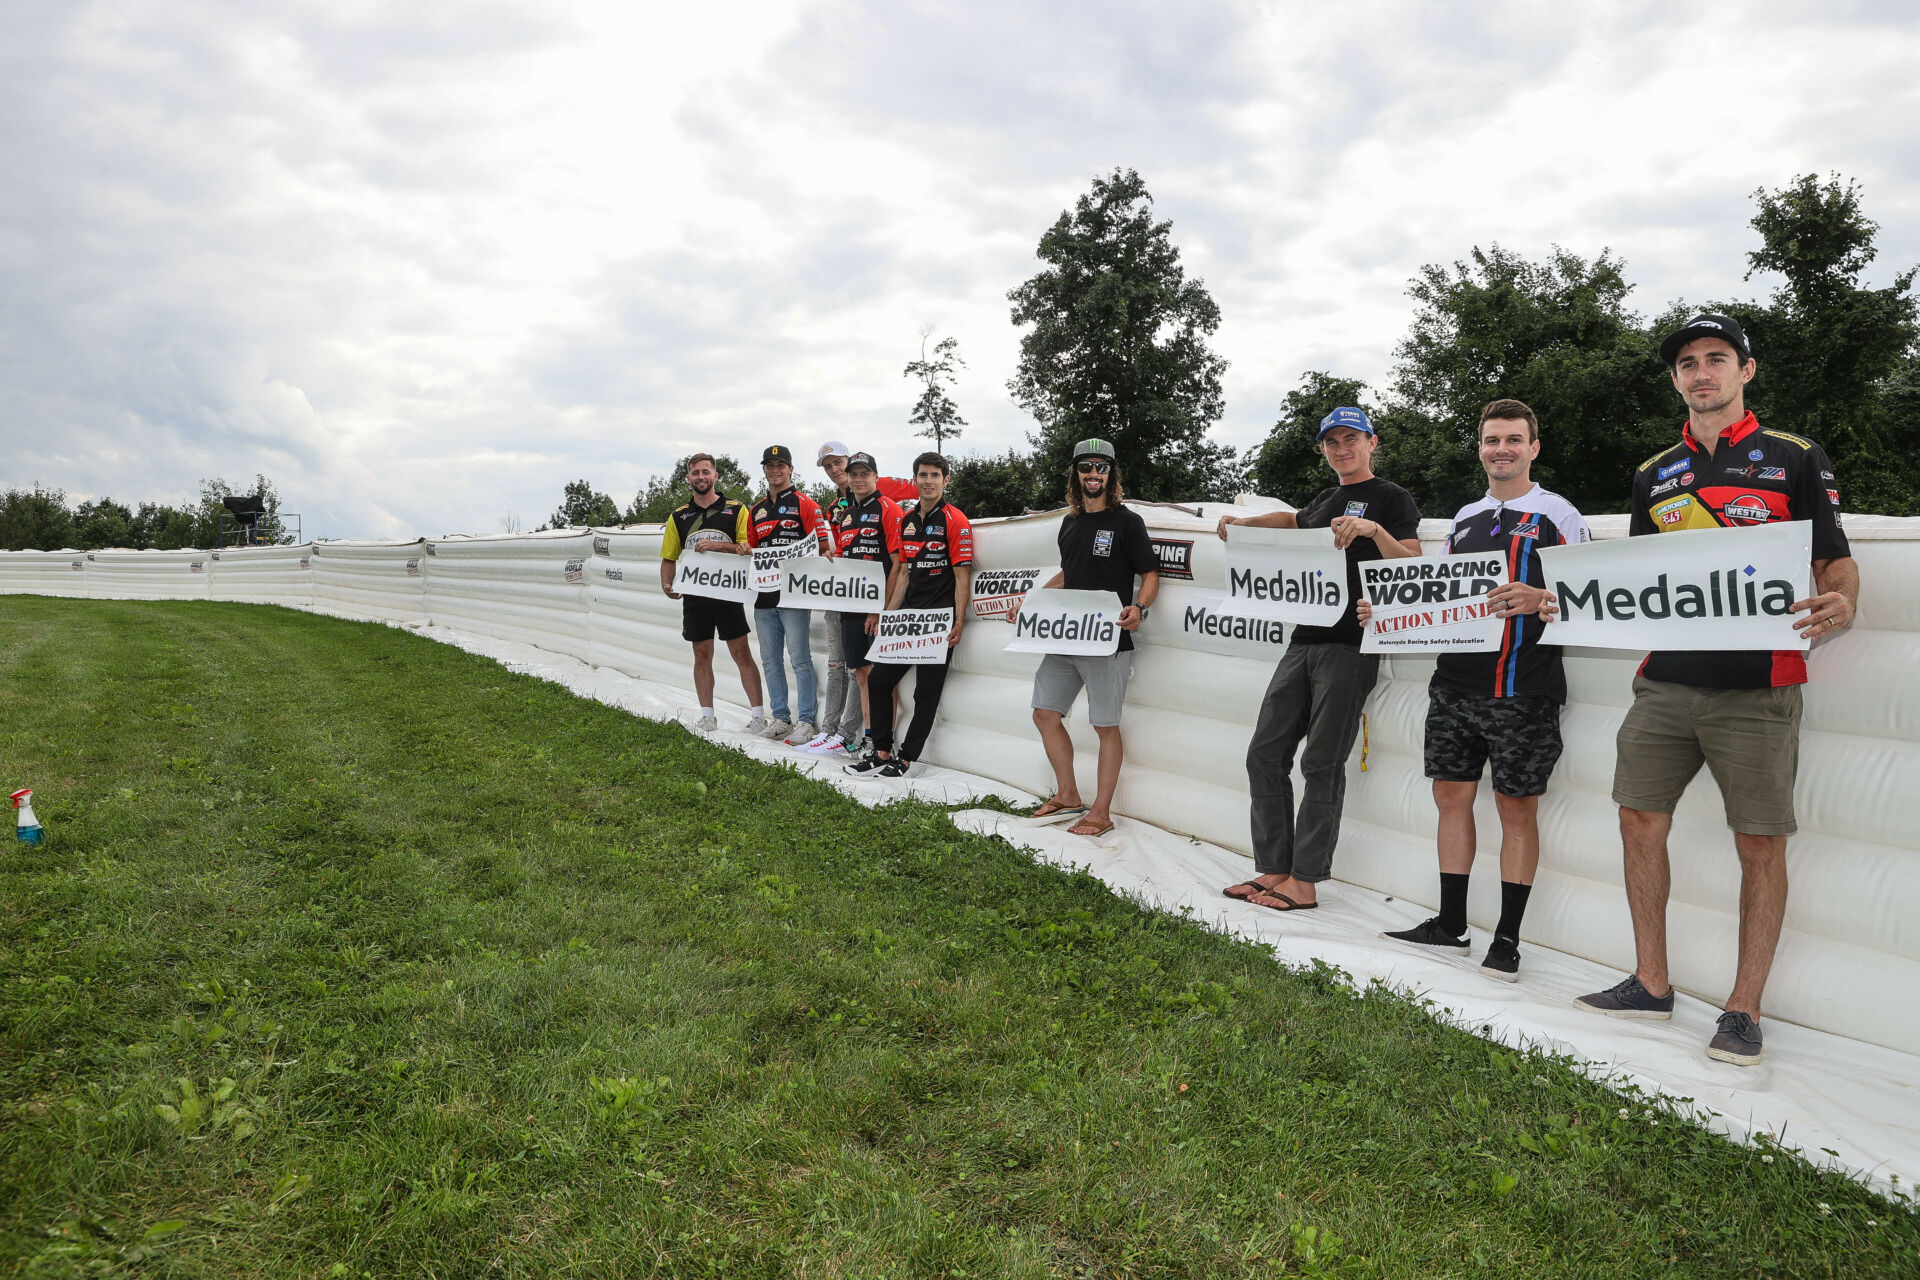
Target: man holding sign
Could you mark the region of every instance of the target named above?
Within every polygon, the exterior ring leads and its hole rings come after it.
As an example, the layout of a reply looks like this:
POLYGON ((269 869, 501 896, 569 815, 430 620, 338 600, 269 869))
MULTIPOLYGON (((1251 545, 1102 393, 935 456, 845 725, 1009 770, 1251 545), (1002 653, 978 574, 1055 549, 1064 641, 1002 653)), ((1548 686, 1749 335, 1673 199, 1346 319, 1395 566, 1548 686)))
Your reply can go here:
MULTIPOLYGON (((881 491, 875 460, 869 453, 857 452, 850 455, 843 471, 849 484, 848 498, 836 508, 833 524, 837 553, 843 559, 878 564, 889 576, 902 548, 900 533, 902 512, 897 503, 881 491)), ((867 654, 878 619, 877 612, 849 609, 840 614, 843 658, 859 689, 864 723, 872 725, 870 686, 872 666, 867 654)))
MULTIPOLYGON (((1620 808, 1625 880, 1636 940, 1636 971, 1615 987, 1579 998, 1580 1006, 1615 1017, 1667 1019, 1675 1004, 1667 967, 1665 923, 1671 872, 1667 842, 1676 803, 1704 762, 1718 785, 1743 871, 1736 979, 1707 1052, 1715 1060, 1754 1066, 1762 1060, 1761 998, 1781 928, 1787 894, 1786 841, 1797 828, 1793 808, 1805 657, 1796 649, 1650 652, 1634 681, 1634 700, 1619 730, 1613 796, 1620 808)), ((1691 413, 1678 444, 1642 463, 1634 477, 1630 537, 1691 529, 1732 529, 1795 521, 1811 521, 1811 564, 1815 595, 1761 610, 1806 613, 1793 627, 1804 637, 1821 638, 1852 622, 1859 577, 1840 523, 1830 462, 1818 444, 1797 435, 1762 428, 1744 404, 1744 390, 1757 368, 1741 325, 1726 315, 1700 314, 1662 342, 1661 355, 1691 413)), ((1654 605, 1663 617, 1669 606, 1648 597, 1637 602, 1623 589, 1608 593, 1608 603, 1654 605)), ((1713 615, 1722 612, 1717 573, 1710 582, 1713 615)), ((1739 568, 1727 574, 1729 596, 1741 585, 1739 568)), ((1674 539, 1694 547, 1716 539, 1674 539)), ((1741 611, 1738 599, 1728 600, 1729 614, 1741 611)))
MULTIPOLYGON (((774 718, 761 735, 805 744, 813 738, 817 704, 817 687, 810 646, 811 611, 781 608, 779 590, 762 591, 755 603, 755 620, 774 718), (798 723, 791 718, 784 658, 790 658, 798 688, 798 723)), ((775 445, 764 450, 762 464, 769 490, 749 511, 750 544, 753 548, 780 547, 806 542, 822 556, 830 554, 830 540, 824 516, 814 499, 793 486, 793 458, 787 447, 775 445)))
POLYGON ((948 611, 951 620, 940 662, 878 662, 867 680, 874 754, 846 767, 847 772, 882 778, 903 778, 922 753, 936 715, 951 662, 953 646, 959 641, 969 603, 973 553, 971 525, 964 513, 943 501, 951 469, 939 453, 925 452, 915 460, 915 479, 920 497, 915 507, 904 513, 899 524, 900 556, 890 575, 887 611, 948 611), (893 755, 894 691, 909 671, 917 671, 912 719, 897 757, 893 755))
POLYGON ((747 555, 750 534, 746 504, 727 497, 717 487, 717 471, 712 454, 698 453, 689 460, 686 474, 693 500, 673 510, 664 526, 662 541, 661 584, 664 594, 683 603, 683 637, 693 645, 695 685, 701 713, 695 728, 710 733, 719 727, 714 709, 713 640, 716 633, 729 647, 753 712, 746 731, 759 734, 768 725, 761 702, 761 681, 746 638, 749 632, 742 602, 674 591, 673 582, 683 552, 747 555))
MULTIPOLYGON (((1482 408, 1478 455, 1488 480, 1487 494, 1457 512, 1446 545, 1447 554, 1489 554, 1500 560, 1499 584, 1484 597, 1500 627, 1498 648, 1483 652, 1441 652, 1430 684, 1424 748, 1425 766, 1438 810, 1439 914, 1413 928, 1384 934, 1392 940, 1467 952, 1467 894, 1477 843, 1474 807, 1480 777, 1489 763, 1501 828, 1502 910, 1482 967, 1489 976, 1514 982, 1519 970, 1518 936, 1539 860, 1538 802, 1563 750, 1559 722, 1567 687, 1559 646, 1540 643, 1554 605, 1537 552, 1545 546, 1585 543, 1591 539, 1585 518, 1568 501, 1533 482, 1529 468, 1541 451, 1537 416, 1521 401, 1500 398, 1482 408)), ((1359 620, 1369 622, 1369 604, 1362 600, 1359 620)))
POLYGON ((1266 690, 1247 755, 1256 876, 1228 888, 1226 895, 1282 911, 1317 907, 1317 884, 1329 877, 1343 807, 1346 762, 1359 731, 1363 705, 1377 678, 1379 656, 1360 652, 1361 632, 1353 604, 1360 596, 1360 564, 1370 560, 1419 556, 1417 505, 1404 488, 1373 476, 1371 463, 1377 440, 1369 415, 1357 407, 1339 407, 1321 421, 1317 444, 1339 483, 1320 492, 1299 512, 1274 512, 1248 517, 1222 516, 1216 532, 1225 541, 1229 525, 1290 529, 1331 528, 1335 547, 1347 552, 1346 607, 1332 625, 1299 625, 1266 690), (1298 750, 1306 789, 1296 821, 1290 775, 1298 750))

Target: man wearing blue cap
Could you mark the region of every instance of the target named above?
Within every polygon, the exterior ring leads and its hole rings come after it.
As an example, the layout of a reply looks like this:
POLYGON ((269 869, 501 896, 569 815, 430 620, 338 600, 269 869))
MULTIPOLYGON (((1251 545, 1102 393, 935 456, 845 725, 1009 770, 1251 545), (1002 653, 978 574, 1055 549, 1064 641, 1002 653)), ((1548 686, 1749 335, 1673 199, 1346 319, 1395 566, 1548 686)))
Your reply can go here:
MULTIPOLYGON (((1267 688, 1247 754, 1256 876, 1225 890, 1226 895, 1280 911, 1317 908, 1317 884, 1329 877, 1343 807, 1346 763, 1359 730, 1363 705, 1378 676, 1378 655, 1360 653, 1361 628, 1351 603, 1344 617, 1330 626, 1297 626, 1267 688), (1297 751, 1306 788, 1296 817, 1290 776, 1297 751)), ((1417 505, 1405 489, 1374 476, 1370 465, 1378 437, 1368 415, 1356 406, 1333 409, 1320 423, 1318 445, 1339 483, 1320 492, 1301 510, 1220 519, 1216 532, 1224 541, 1228 524, 1284 528, 1331 528, 1336 546, 1347 551, 1349 600, 1360 599, 1359 564, 1372 560, 1419 556, 1417 505)))

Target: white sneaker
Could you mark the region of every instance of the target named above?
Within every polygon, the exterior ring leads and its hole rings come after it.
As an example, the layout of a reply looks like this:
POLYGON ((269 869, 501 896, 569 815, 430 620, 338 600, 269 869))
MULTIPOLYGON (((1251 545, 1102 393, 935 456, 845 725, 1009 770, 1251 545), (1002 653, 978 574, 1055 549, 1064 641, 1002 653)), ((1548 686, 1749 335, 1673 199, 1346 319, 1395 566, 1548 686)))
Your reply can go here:
POLYGON ((783 719, 773 719, 760 732, 760 736, 774 740, 781 740, 787 737, 792 731, 794 726, 791 722, 783 719))
POLYGON ((815 726, 811 722, 801 721, 795 724, 790 732, 784 739, 786 745, 804 748, 817 738, 815 726))
POLYGON ((767 717, 762 713, 755 713, 746 724, 742 731, 748 734, 757 735, 763 735, 769 724, 767 717))
POLYGON ((695 732, 704 733, 712 733, 718 729, 718 722, 716 716, 709 715, 698 718, 693 727, 695 732))
POLYGON ((794 744, 803 752, 812 753, 816 751, 828 741, 830 735, 825 732, 819 732, 802 744, 794 744))
POLYGON ((845 739, 839 734, 823 734, 806 748, 809 753, 821 756, 831 756, 845 753, 845 739))

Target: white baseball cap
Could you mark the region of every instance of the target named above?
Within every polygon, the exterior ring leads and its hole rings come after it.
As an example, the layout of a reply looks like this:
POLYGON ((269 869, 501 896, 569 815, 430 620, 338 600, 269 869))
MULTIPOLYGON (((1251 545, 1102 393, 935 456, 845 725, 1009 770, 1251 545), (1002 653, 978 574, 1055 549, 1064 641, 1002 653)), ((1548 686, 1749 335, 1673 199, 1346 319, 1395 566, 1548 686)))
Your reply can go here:
POLYGON ((850 455, 850 451, 847 445, 838 441, 828 441, 821 446, 816 461, 822 463, 830 456, 846 457, 850 455))

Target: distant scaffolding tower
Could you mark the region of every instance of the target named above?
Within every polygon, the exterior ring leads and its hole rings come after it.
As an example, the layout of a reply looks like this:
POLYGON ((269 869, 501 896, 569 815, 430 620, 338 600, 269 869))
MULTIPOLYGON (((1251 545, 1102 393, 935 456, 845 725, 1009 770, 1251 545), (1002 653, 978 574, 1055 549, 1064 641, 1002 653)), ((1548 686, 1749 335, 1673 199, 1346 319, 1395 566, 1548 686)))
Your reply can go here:
MULTIPOLYGON (((258 526, 260 518, 265 512, 265 502, 261 497, 236 495, 223 498, 222 503, 234 517, 237 537, 235 545, 251 546, 259 543, 258 526)), ((222 542, 226 541, 223 530, 222 542)))

